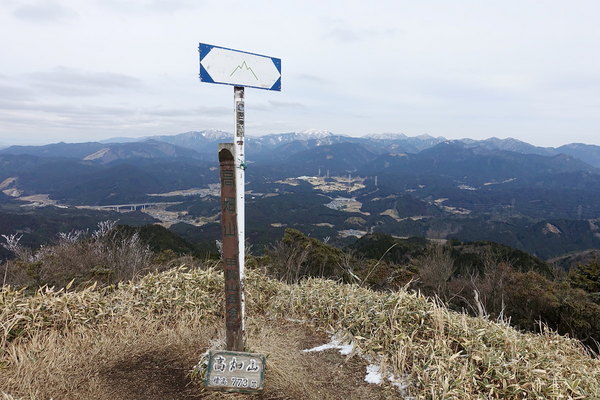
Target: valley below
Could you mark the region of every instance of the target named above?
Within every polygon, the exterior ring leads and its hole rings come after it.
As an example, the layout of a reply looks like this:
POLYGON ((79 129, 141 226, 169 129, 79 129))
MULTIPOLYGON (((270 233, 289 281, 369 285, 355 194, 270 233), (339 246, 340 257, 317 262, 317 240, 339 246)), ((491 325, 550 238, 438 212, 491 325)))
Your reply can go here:
MULTIPOLYGON (((392 136, 364 138, 292 133, 249 139, 245 199, 249 302, 262 322, 256 326, 250 318, 251 335, 262 334, 259 325, 289 333, 294 321, 273 318, 277 306, 285 315, 296 307, 297 321, 324 318, 323 309, 332 310, 320 326, 335 326, 359 349, 378 355, 403 336, 402 349, 409 349, 421 363, 413 370, 396 360, 386 367, 399 376, 404 393, 419 393, 422 384, 448 394, 447 381, 432 384, 430 371, 419 366, 439 353, 440 366, 462 361, 474 386, 455 385, 452 390, 464 398, 475 392, 508 398, 530 392, 545 397, 550 384, 532 390, 531 379, 560 382, 561 393, 597 394, 597 347, 600 334, 599 260, 600 244, 600 168, 570 155, 525 145, 516 146, 514 141, 448 141, 441 138, 392 136), (506 374, 490 387, 485 358, 501 360, 491 367, 495 374, 506 374), (389 332, 392 323, 402 327, 393 338, 383 336, 375 342, 373 332, 389 332), (418 306, 408 311, 396 312, 401 297, 418 306), (513 378, 516 356, 524 366, 523 379, 513 378), (366 321, 383 321, 348 335, 349 330, 366 321), (507 346, 526 349, 527 358, 507 350, 507 346), (277 294, 290 303, 275 302, 277 294), (538 362, 553 353, 551 362, 538 362), (343 315, 335 311, 345 303, 343 315)), ((97 308, 99 321, 109 315, 112 322, 122 324, 116 310, 131 299, 122 321, 139 314, 139 331, 164 332, 152 339, 163 344, 164 336, 192 339, 200 328, 214 331, 221 314, 220 299, 206 303, 207 297, 223 299, 219 249, 221 208, 217 161, 212 150, 231 135, 212 132, 191 132, 130 143, 59 144, 23 148, 15 146, 0 150, 0 274, 4 279, 8 314, 2 317, 18 328, 4 335, 7 346, 21 346, 14 336, 54 332, 54 325, 24 324, 20 307, 29 300, 60 304, 66 299, 78 311, 80 295, 119 305, 114 311, 97 308), (181 310, 182 325, 196 327, 184 335, 160 328, 147 318, 170 327, 172 310, 181 310), (209 325, 188 325, 187 318, 200 310, 208 310, 209 325), (140 283, 149 289, 140 299, 140 283)), ((198 355, 176 350, 176 385, 144 384, 148 367, 157 372, 168 358, 144 352, 145 344, 138 341, 133 364, 123 363, 103 330, 88 326, 89 312, 77 332, 87 332, 90 344, 106 340, 101 359, 112 360, 97 372, 85 357, 79 364, 84 371, 93 371, 101 388, 105 376, 124 382, 135 381, 140 386, 126 390, 151 390, 160 399, 171 388, 197 394, 183 367, 198 355)), ((365 397, 397 398, 395 378, 386 386, 356 385, 365 397)), ((38 392, 47 376, 34 380, 39 366, 9 359, 0 362, 20 365, 38 392)), ((20 376, 0 367, 0 374, 18 394, 24 389, 20 376)), ((357 381, 373 365, 354 357, 350 364, 357 381)), ((81 368, 43 366, 44 373, 65 377, 81 368)), ((300 340, 315 341, 303 325, 293 328, 300 340)), ((304 353, 283 343, 281 353, 295 357, 304 353)), ((63 314, 47 311, 44 321, 61 320, 63 314)), ((289 380, 269 394, 287 393, 289 380)), ((64 393, 82 393, 96 389, 73 387, 64 393)), ((331 354, 316 359, 339 365, 331 354)), ((76 355, 80 345, 74 342, 69 351, 76 355)), ((81 314, 68 309, 65 318, 81 314)), ((600 150, 591 145, 585 155, 600 150)), ((457 372, 452 366, 444 376, 457 372)))
MULTIPOLYGON (((600 247, 600 173, 597 166, 586 163, 599 148, 587 146, 578 160, 572 146, 559 149, 538 148, 516 140, 448 141, 443 138, 394 136, 352 138, 325 133, 313 134, 289 133, 249 139, 246 191, 247 230, 251 243, 259 250, 279 239, 286 228, 293 228, 342 247, 366 234, 381 232, 397 237, 423 237, 433 240, 493 241, 519 249, 544 259, 600 247)), ((45 146, 12 146, 0 151, 0 211, 15 216, 22 211, 46 219, 64 209, 98 219, 107 217, 139 224, 150 221, 171 229, 192 242, 212 242, 219 237, 219 202, 218 165, 209 150, 230 136, 224 132, 205 131, 158 137, 125 143, 62 143, 45 146)), ((20 233, 23 229, 15 218, 6 218, 1 234, 20 233)), ((44 229, 30 243, 42 243, 50 238, 44 229)), ((72 225, 64 220, 60 225, 63 229, 72 225)))

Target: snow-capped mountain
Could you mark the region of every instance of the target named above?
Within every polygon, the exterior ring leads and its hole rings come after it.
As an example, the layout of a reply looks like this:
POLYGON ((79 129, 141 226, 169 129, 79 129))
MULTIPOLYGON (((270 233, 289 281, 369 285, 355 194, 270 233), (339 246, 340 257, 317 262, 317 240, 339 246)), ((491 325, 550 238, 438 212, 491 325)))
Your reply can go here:
POLYGON ((407 138, 408 137, 404 134, 400 133, 380 133, 376 134, 369 134, 364 136, 365 138, 377 140, 394 140, 407 138))
POLYGON ((179 145, 183 145, 184 143, 205 142, 210 142, 218 140, 224 140, 232 138, 232 134, 221 130, 204 130, 202 131, 192 131, 170 136, 166 135, 147 137, 144 139, 151 139, 179 145))
MULTIPOLYGON (((323 146, 329 146, 341 143, 352 143, 359 144, 374 154, 392 153, 397 154, 408 153, 415 154, 447 141, 444 137, 435 137, 426 134, 413 137, 400 133, 388 133, 372 134, 360 137, 354 137, 335 134, 326 130, 309 129, 302 131, 271 134, 260 136, 246 136, 247 156, 252 161, 282 157, 287 157, 291 154, 323 146)), ((172 135, 149 136, 137 138, 115 138, 100 142, 70 144, 60 143, 43 146, 13 146, 0 150, 0 154, 27 154, 44 156, 65 157, 73 156, 81 158, 90 157, 95 160, 104 157, 105 153, 95 153, 106 148, 110 144, 141 143, 150 141, 161 142, 197 152, 199 157, 214 160, 218 143, 235 141, 233 133, 220 130, 201 130, 172 135)), ((545 156, 555 156, 562 153, 578 158, 596 167, 600 167, 600 146, 573 143, 556 148, 535 146, 513 138, 503 139, 492 137, 484 140, 465 139, 453 140, 475 150, 507 151, 524 154, 535 154, 545 156)), ((149 150, 150 154, 155 150, 149 150)), ((110 154, 116 154, 113 150, 110 154)))
POLYGON ((282 133, 274 134, 270 134, 258 137, 251 136, 247 138, 249 140, 261 143, 264 145, 277 145, 287 143, 298 140, 302 141, 306 140, 321 139, 329 137, 334 136, 334 135, 331 131, 310 129, 305 131, 297 132, 282 133))
POLYGON ((299 132, 299 134, 304 135, 309 138, 313 139, 317 138, 321 138, 329 136, 331 136, 334 134, 330 131, 326 130, 322 130, 311 128, 313 129, 309 129, 299 132))
POLYGON ((231 133, 219 130, 205 130, 201 131, 192 131, 174 135, 168 135, 154 136, 142 138, 140 141, 146 141, 151 140, 168 143, 177 146, 194 150, 200 153, 208 153, 216 151, 216 143, 223 142, 229 142, 233 141, 233 134, 231 133))

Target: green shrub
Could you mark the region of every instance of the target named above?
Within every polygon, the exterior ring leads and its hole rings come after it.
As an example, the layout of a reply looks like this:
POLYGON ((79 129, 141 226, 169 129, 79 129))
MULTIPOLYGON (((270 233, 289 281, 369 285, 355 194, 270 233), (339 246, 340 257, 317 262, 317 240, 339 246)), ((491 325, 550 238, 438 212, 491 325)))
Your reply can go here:
POLYGON ((282 239, 282 240, 267 250, 267 254, 270 258, 272 263, 269 269, 274 276, 287 282, 297 282, 301 279, 307 277, 340 277, 341 270, 339 266, 342 262, 344 254, 341 250, 326 244, 316 239, 308 237, 298 230, 287 228, 282 239))
POLYGON ((586 264, 581 264, 572 269, 569 275, 569 281, 572 286, 582 289, 589 293, 600 293, 600 261, 596 261, 586 264))

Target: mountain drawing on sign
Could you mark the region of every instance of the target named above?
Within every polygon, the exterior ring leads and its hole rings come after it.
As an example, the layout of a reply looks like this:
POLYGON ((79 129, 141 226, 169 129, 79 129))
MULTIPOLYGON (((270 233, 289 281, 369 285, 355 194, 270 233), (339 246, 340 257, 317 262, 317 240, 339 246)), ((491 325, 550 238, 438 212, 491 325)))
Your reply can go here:
POLYGON ((258 78, 254 72, 251 67, 248 67, 245 61, 243 63, 239 65, 234 69, 230 75, 231 76, 232 76, 238 71, 243 70, 244 67, 246 69, 244 70, 250 71, 257 81, 258 79, 258 78))

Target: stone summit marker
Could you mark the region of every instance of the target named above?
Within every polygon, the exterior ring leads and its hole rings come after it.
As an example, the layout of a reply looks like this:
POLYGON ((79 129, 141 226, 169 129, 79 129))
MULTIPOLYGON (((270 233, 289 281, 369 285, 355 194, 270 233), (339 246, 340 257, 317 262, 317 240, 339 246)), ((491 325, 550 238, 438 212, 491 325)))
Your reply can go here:
POLYGON ((219 143, 218 156, 220 165, 222 262, 225 280, 225 301, 226 350, 210 350, 205 383, 206 388, 231 392, 254 393, 263 389, 266 360, 265 355, 243 352, 245 348, 245 311, 244 292, 245 270, 245 173, 246 167, 244 149, 245 125, 245 113, 244 88, 248 87, 273 91, 281 91, 281 59, 200 43, 199 48, 200 71, 199 75, 202 82, 234 86, 234 116, 235 126, 234 143, 219 143))
POLYGON ((209 389, 234 392, 251 393, 262 390, 264 386, 264 377, 266 362, 264 355, 251 353, 214 350, 210 352, 208 367, 205 380, 205 387, 209 389))

